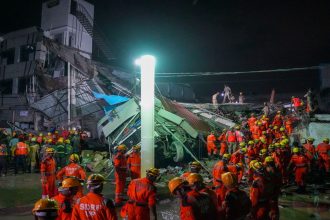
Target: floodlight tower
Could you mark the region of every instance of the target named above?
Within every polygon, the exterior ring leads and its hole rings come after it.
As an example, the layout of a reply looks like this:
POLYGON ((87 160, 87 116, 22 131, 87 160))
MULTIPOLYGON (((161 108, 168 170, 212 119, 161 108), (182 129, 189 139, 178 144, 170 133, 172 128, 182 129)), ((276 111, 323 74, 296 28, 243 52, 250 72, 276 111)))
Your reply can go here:
POLYGON ((145 171, 150 168, 154 167, 154 159, 155 161, 154 154, 154 90, 155 70, 156 60, 153 56, 149 55, 145 55, 136 60, 136 64, 140 66, 141 70, 141 176, 144 177, 146 173, 145 171))

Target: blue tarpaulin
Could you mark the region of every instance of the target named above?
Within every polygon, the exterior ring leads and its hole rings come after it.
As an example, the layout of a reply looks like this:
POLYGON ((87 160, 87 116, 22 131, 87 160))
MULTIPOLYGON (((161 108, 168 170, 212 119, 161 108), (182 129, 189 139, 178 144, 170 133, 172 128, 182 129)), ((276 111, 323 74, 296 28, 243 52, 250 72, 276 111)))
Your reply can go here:
POLYGON ((102 99, 106 101, 109 106, 106 106, 104 110, 107 112, 110 111, 120 104, 125 102, 129 100, 129 98, 122 96, 112 95, 108 95, 95 92, 93 92, 93 95, 98 99, 102 99))

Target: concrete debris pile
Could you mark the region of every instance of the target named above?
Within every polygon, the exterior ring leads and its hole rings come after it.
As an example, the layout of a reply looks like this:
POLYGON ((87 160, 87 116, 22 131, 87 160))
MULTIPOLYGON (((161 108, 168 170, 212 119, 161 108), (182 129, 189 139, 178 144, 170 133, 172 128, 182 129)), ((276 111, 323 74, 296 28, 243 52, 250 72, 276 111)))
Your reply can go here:
POLYGON ((101 151, 95 151, 95 152, 91 150, 83 150, 82 153, 82 160, 81 164, 86 168, 91 171, 97 173, 110 171, 113 166, 111 161, 108 157, 108 152, 104 151, 100 152, 101 151))

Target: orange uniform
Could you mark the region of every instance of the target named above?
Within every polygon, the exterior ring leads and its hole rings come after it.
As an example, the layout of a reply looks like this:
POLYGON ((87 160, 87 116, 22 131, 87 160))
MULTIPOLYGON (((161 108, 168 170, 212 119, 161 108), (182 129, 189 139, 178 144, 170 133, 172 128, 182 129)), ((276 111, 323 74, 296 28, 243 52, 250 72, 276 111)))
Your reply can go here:
POLYGON ((73 208, 71 220, 101 220, 105 219, 110 220, 117 220, 117 215, 112 201, 104 198, 101 194, 98 194, 90 192, 85 196, 79 199, 73 208))
POLYGON ((294 167, 295 177, 295 182, 296 182, 298 186, 305 186, 305 179, 308 172, 309 162, 309 161, 304 155, 300 154, 300 155, 295 154, 293 155, 292 156, 290 162, 294 167))
POLYGON ((72 210, 72 209, 74 205, 74 201, 72 198, 68 198, 61 194, 56 195, 58 196, 53 197, 54 200, 56 200, 59 208, 58 213, 58 218, 57 216, 56 220, 71 220, 72 210))
POLYGON ((50 197, 54 197, 57 193, 56 184, 55 186, 56 174, 56 163, 54 158, 50 157, 46 157, 41 163, 41 167, 40 169, 42 181, 42 195, 44 196, 48 195, 50 197))
POLYGON ((274 117, 272 125, 274 126, 281 127, 283 123, 283 117, 279 114, 278 114, 274 117))
POLYGON ((313 144, 307 143, 303 145, 303 146, 305 150, 305 154, 307 158, 311 161, 314 159, 315 153, 315 148, 313 144))
POLYGON ((207 151, 209 156, 213 155, 211 154, 215 154, 217 153, 217 149, 215 144, 216 138, 214 134, 211 134, 207 136, 207 151))
POLYGON ((330 150, 330 144, 322 143, 320 143, 315 150, 318 155, 319 159, 320 166, 325 168, 326 172, 329 172, 330 170, 330 158, 328 153, 330 150))
POLYGON ((291 135, 293 131, 293 129, 292 122, 293 124, 292 119, 288 118, 289 119, 285 120, 284 125, 285 123, 285 128, 287 132, 288 135, 291 135))
POLYGON ((246 215, 250 212, 251 204, 251 202, 248 196, 245 192, 237 188, 229 189, 226 194, 224 201, 222 205, 222 209, 224 213, 224 218, 225 220, 238 219, 245 219, 246 215))
POLYGON ((247 122, 250 130, 252 133, 252 128, 255 124, 255 123, 257 120, 258 119, 253 116, 251 116, 248 120, 247 122))
MULTIPOLYGON (((58 172, 56 176, 58 180, 63 180, 64 177, 75 177, 80 180, 85 180, 86 178, 86 173, 82 167, 79 164, 75 163, 70 163, 70 164, 64 167, 58 172)), ((82 197, 83 195, 83 187, 79 187, 79 189, 75 197, 78 198, 82 197)))
POLYGON ((126 157, 123 152, 119 152, 115 155, 114 159, 115 175, 116 190, 115 188, 115 203, 120 203, 123 201, 124 191, 126 181, 127 169, 127 161, 126 157))
POLYGON ((253 125, 251 129, 252 137, 254 140, 259 139, 262 133, 262 131, 258 125, 253 125))
POLYGON ((193 172, 188 172, 190 171, 183 173, 180 177, 185 180, 186 180, 186 178, 193 172))
POLYGON ((128 187, 127 196, 128 194, 129 199, 127 203, 124 208, 128 209, 127 210, 127 215, 129 220, 146 220, 150 219, 150 208, 156 205, 156 188, 152 182, 146 178, 142 178, 138 179, 132 180, 128 187))
POLYGON ((218 141, 220 141, 220 154, 222 157, 224 153, 225 154, 227 151, 226 137, 226 133, 224 132, 218 137, 218 141))
POLYGON ((128 167, 130 171, 131 177, 131 179, 136 179, 141 177, 141 157, 140 152, 133 152, 128 156, 127 163, 128 167))
POLYGON ((221 206, 225 196, 226 190, 225 186, 222 184, 221 175, 226 172, 228 172, 228 170, 227 163, 222 160, 221 160, 215 164, 212 172, 213 180, 213 186, 215 187, 215 191, 217 195, 218 201, 218 206, 221 206))

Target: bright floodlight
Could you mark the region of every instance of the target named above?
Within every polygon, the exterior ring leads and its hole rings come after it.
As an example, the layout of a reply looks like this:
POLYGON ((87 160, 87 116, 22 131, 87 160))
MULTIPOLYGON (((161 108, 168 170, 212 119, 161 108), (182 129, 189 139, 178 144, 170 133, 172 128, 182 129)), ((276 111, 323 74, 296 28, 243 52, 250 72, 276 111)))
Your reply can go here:
POLYGON ((154 167, 154 89, 155 67, 156 61, 154 57, 150 55, 146 55, 135 61, 135 63, 140 66, 141 70, 141 176, 145 176, 145 171, 150 168, 154 167))

